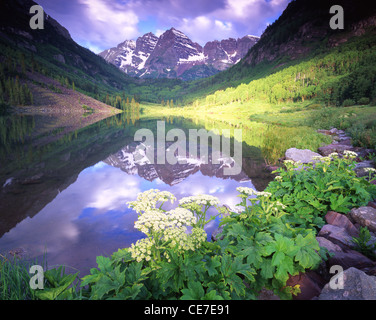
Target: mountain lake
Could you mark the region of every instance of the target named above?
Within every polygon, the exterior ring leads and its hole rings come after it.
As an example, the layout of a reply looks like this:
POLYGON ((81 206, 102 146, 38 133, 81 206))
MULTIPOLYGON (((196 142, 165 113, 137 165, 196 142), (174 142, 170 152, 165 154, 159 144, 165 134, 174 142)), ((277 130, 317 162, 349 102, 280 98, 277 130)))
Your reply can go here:
MULTIPOLYGON (((273 178, 266 168, 260 149, 242 142, 241 172, 236 175, 224 175, 224 164, 213 164, 210 158, 207 164, 196 158, 187 158, 186 163, 162 164, 136 160, 135 154, 140 143, 133 140, 138 129, 147 129, 156 132, 158 120, 163 121, 167 131, 174 128, 182 129, 187 135, 190 129, 207 129, 207 125, 180 118, 134 120, 121 114, 107 118, 83 128, 72 131, 57 127, 49 117, 43 115, 11 116, 1 118, 0 173, 0 254, 17 253, 29 259, 47 260, 48 267, 66 265, 66 271, 80 271, 80 277, 89 273, 89 269, 96 266, 96 255, 109 256, 120 248, 128 247, 145 235, 133 227, 138 214, 127 206, 127 202, 136 200, 138 193, 151 189, 172 192, 178 200, 173 204, 165 204, 164 209, 176 207, 180 198, 199 194, 208 194, 218 197, 221 203, 233 208, 240 202, 236 188, 241 185, 262 191, 273 178)), ((212 232, 218 227, 219 217, 205 227, 210 241, 212 232)), ((218 214, 215 209, 210 209, 208 215, 218 214)))

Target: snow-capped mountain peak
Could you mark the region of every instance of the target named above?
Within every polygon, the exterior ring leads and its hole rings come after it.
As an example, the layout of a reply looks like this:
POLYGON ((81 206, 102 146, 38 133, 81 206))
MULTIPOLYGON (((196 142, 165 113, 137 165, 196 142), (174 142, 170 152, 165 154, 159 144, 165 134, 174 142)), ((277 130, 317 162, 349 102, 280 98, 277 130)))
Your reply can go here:
POLYGON ((220 41, 215 40, 207 43, 203 48, 198 44, 193 42, 189 37, 182 32, 174 28, 171 28, 163 33, 159 38, 150 32, 135 40, 127 40, 118 45, 117 47, 106 50, 99 54, 106 60, 132 76, 157 78, 161 77, 191 79, 196 79, 202 77, 209 76, 225 69, 238 62, 258 40, 260 38, 249 35, 237 40, 232 38, 220 41), (196 65, 195 71, 190 70, 196 65))

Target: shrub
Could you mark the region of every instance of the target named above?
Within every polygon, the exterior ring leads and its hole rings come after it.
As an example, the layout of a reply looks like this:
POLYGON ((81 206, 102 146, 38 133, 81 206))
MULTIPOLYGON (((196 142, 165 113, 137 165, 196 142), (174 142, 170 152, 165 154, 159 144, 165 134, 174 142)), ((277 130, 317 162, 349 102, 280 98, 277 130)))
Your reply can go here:
POLYGON ((364 98, 359 99, 358 104, 361 105, 366 105, 370 104, 370 99, 366 97, 362 97, 364 98))
POLYGON ((320 157, 313 170, 313 164, 304 164, 305 170, 295 170, 299 165, 289 160, 285 161, 286 171, 281 168, 275 172, 281 174, 267 186, 266 191, 272 193, 272 200, 279 200, 286 208, 288 222, 291 226, 307 228, 321 228, 324 224, 324 217, 328 210, 332 210, 341 213, 347 213, 354 207, 358 207, 366 205, 376 196, 376 186, 371 184, 363 178, 358 178, 353 170, 355 166, 354 158, 358 155, 347 150, 344 157, 340 158, 334 153, 327 157, 320 157))
POLYGON ((347 99, 343 101, 342 106, 345 107, 351 106, 355 105, 355 101, 351 99, 347 99))

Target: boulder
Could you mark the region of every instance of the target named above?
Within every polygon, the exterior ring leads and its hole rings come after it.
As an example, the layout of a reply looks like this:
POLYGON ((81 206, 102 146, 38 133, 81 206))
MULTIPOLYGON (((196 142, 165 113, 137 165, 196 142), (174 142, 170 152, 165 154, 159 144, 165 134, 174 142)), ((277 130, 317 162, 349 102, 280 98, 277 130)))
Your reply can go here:
POLYGON ((349 250, 345 252, 344 251, 340 252, 333 252, 333 255, 328 259, 327 264, 329 268, 334 265, 338 265, 340 266, 345 270, 349 268, 354 267, 358 269, 366 269, 375 267, 375 262, 370 259, 359 252, 354 250, 349 250))
POLYGON ((356 247, 352 240, 353 237, 349 234, 345 228, 327 224, 322 227, 318 234, 319 237, 323 237, 327 239, 335 244, 339 245, 342 249, 348 249, 356 247))
POLYGON ((356 163, 354 170, 358 177, 362 177, 367 176, 368 178, 369 173, 365 170, 368 168, 373 168, 373 162, 368 160, 364 161, 356 163))
POLYGON ((364 227, 367 227, 370 231, 375 232, 376 232, 376 209, 372 207, 366 206, 365 207, 353 208, 350 212, 349 214, 352 220, 364 227))
POLYGON ((347 231, 348 234, 354 237, 358 237, 358 231, 357 229, 352 223, 345 215, 332 211, 328 211, 326 215, 325 214, 325 218, 328 224, 343 228, 347 231))
POLYGON ((295 162, 308 163, 314 163, 318 161, 319 160, 313 160, 312 158, 316 156, 321 158, 321 155, 308 149, 304 149, 290 148, 285 152, 285 156, 286 160, 291 160, 295 162))
POLYGON ((375 209, 376 209, 376 201, 370 201, 367 206, 371 207, 375 209))
POLYGON ((331 135, 333 134, 329 131, 331 130, 319 129, 316 131, 319 133, 321 133, 325 135, 331 135))
POLYGON ((337 245, 333 243, 329 240, 323 237, 316 237, 316 239, 318 242, 320 247, 326 248, 329 252, 341 252, 343 251, 340 246, 337 245))
POLYGON ((372 276, 369 276, 362 271, 355 268, 349 268, 343 272, 338 274, 339 279, 343 276, 343 288, 332 288, 331 283, 326 284, 320 294, 318 298, 320 300, 376 300, 376 277, 372 276))
POLYGON ((337 143, 339 144, 331 144, 321 147, 318 148, 318 152, 323 156, 327 156, 335 152, 341 154, 346 150, 353 151, 354 149, 351 145, 347 145, 341 144, 337 143))
POLYGON ((319 275, 313 271, 307 271, 309 272, 299 274, 295 276, 291 276, 286 282, 286 286, 292 286, 299 285, 301 292, 295 296, 293 296, 293 300, 310 300, 315 297, 319 296, 321 291, 325 284, 324 279, 319 275))

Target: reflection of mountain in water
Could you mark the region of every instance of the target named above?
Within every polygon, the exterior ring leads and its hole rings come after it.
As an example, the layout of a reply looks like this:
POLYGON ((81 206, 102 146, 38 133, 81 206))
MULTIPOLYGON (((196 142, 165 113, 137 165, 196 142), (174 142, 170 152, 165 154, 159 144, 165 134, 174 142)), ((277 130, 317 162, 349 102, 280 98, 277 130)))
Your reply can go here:
MULTIPOLYGON (((61 192, 75 182, 80 172, 106 159, 106 163, 119 168, 128 174, 137 175, 149 181, 153 181, 158 178, 168 185, 175 185, 192 175, 200 171, 205 176, 242 181, 252 180, 252 183, 257 190, 263 190, 271 179, 271 175, 264 170, 265 164, 262 157, 260 149, 243 144, 242 172, 236 176, 227 176, 223 174, 223 164, 216 165, 209 161, 206 165, 196 159, 188 159, 186 164, 171 165, 167 163, 163 165, 157 164, 152 165, 142 161, 134 161, 134 152, 137 146, 134 140, 134 134, 140 128, 149 128, 155 132, 156 120, 145 120, 134 125, 129 125, 120 121, 121 117, 114 117, 97 123, 64 137, 47 145, 39 155, 36 147, 28 148, 35 153, 28 154, 18 152, 27 145, 20 144, 10 145, 6 153, 6 159, 1 161, 0 174, 0 237, 26 218, 35 216, 61 192)), ((182 121, 166 126, 166 131, 177 125, 186 130, 192 128, 203 128, 188 121, 182 121)))
MULTIPOLYGON (((204 175, 214 177, 225 179, 231 178, 237 181, 250 181, 249 176, 242 170, 240 174, 231 176, 227 175, 224 175, 224 168, 227 166, 233 166, 235 161, 231 158, 223 155, 223 159, 219 159, 219 164, 213 164, 211 158, 212 154, 210 151, 207 163, 198 158, 192 158, 188 156, 184 157, 176 157, 180 162, 176 164, 169 164, 166 160, 166 164, 157 164, 157 160, 156 157, 153 164, 145 157, 137 157, 137 153, 141 150, 136 149, 139 144, 133 143, 124 147, 115 154, 109 156, 104 162, 112 166, 119 168, 128 174, 137 175, 149 181, 153 181, 158 178, 162 181, 171 186, 179 183, 191 175, 199 171, 204 175)), ((155 150, 154 154, 156 155, 157 151, 155 150)))

